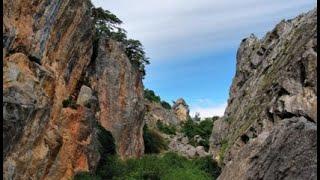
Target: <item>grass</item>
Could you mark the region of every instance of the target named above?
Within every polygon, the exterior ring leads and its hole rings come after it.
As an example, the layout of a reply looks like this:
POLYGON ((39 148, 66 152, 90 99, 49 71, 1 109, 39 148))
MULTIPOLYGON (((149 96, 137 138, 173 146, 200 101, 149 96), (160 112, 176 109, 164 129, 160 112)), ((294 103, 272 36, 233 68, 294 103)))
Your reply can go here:
POLYGON ((209 157, 200 158, 195 160, 190 160, 184 157, 178 155, 174 153, 168 153, 161 155, 146 155, 139 159, 130 159, 126 161, 121 161, 118 157, 114 155, 108 157, 106 163, 101 167, 97 170, 95 174, 81 173, 75 176, 75 180, 98 179, 110 179, 119 180, 125 179, 148 180, 146 179, 155 180, 181 180, 179 179, 188 180, 211 180, 216 178, 220 173, 220 169, 214 161, 209 157))

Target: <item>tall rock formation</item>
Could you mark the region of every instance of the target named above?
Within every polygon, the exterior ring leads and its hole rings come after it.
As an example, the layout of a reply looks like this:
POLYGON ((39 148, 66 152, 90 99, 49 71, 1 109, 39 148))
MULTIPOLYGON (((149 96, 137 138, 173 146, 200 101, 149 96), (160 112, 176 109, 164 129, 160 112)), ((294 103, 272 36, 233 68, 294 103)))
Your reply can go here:
POLYGON ((93 38, 94 27, 91 17, 91 4, 89 0, 78 1, 70 0, 58 1, 38 0, 32 1, 7 0, 3 2, 4 8, 3 39, 4 45, 3 68, 4 72, 3 97, 3 109, 4 179, 70 179, 76 172, 93 170, 99 160, 96 123, 99 122, 115 136, 118 152, 121 157, 139 157, 143 152, 142 130, 143 118, 143 107, 142 94, 143 90, 141 74, 137 68, 133 67, 117 43, 110 41, 101 41, 97 59, 93 54, 93 38), (85 73, 94 67, 95 74, 85 73), (86 74, 92 75, 87 82, 86 74))
POLYGON ((132 63, 130 61, 126 55, 124 50, 120 43, 112 40, 102 39, 99 43, 97 56, 88 70, 87 76, 92 87, 97 93, 100 111, 98 115, 98 119, 102 126, 111 132, 116 142, 117 152, 123 159, 130 157, 140 157, 144 152, 143 131, 142 131, 144 124, 144 103, 142 78, 142 74, 139 70, 139 67, 132 63))
POLYGON ((237 67, 236 74, 230 89, 230 95, 227 108, 224 116, 215 122, 211 139, 211 151, 214 157, 225 165, 218 180, 227 180, 268 179, 272 180, 281 179, 316 179, 317 159, 316 145, 317 119, 317 89, 316 85, 317 81, 317 18, 316 9, 290 20, 281 22, 261 40, 252 35, 243 40, 237 53, 237 67))
POLYGON ((190 117, 189 112, 189 108, 184 99, 183 98, 179 98, 179 99, 175 101, 172 107, 172 108, 180 121, 187 121, 189 118, 190 117))

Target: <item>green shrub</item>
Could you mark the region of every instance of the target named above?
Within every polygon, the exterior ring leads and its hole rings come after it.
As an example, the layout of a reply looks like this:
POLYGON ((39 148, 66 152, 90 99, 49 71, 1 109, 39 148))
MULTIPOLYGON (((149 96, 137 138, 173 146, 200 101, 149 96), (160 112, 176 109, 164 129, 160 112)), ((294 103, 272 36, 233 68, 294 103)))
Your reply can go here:
POLYGON ((144 97, 150 101, 153 102, 158 102, 158 104, 161 100, 160 97, 155 94, 153 90, 145 89, 144 92, 144 97))
POLYGON ((158 120, 156 124, 157 128, 162 132, 169 135, 175 135, 176 133, 176 128, 173 126, 164 124, 160 121, 158 120))
POLYGON ((221 146, 219 153, 220 160, 223 161, 226 151, 227 150, 229 145, 227 139, 223 139, 220 144, 221 146))
POLYGON ((73 109, 77 109, 78 105, 77 105, 75 100, 70 96, 69 95, 68 99, 63 100, 62 104, 63 106, 63 108, 65 108, 69 107, 73 109))
POLYGON ((103 180, 99 177, 94 175, 92 175, 88 172, 79 172, 81 173, 77 173, 74 177, 75 180, 103 180))
POLYGON ((161 101, 161 104, 163 108, 167 109, 171 109, 171 105, 167 102, 165 101, 161 101))
POLYGON ((93 57, 97 57, 97 50, 95 50, 98 46, 99 39, 104 38, 109 38, 117 41, 122 43, 125 48, 125 52, 127 56, 133 64, 138 66, 139 69, 142 73, 144 78, 145 74, 145 65, 149 65, 149 59, 146 55, 143 46, 139 40, 127 39, 126 31, 118 26, 122 24, 122 21, 118 17, 107 10, 102 9, 101 7, 97 8, 92 7, 92 14, 93 20, 95 27, 95 34, 93 38, 94 46, 94 50, 93 57))
POLYGON ((217 162, 213 160, 211 156, 205 156, 207 157, 202 157, 194 160, 194 163, 207 173, 211 175, 213 177, 217 177, 219 176, 221 172, 221 168, 219 167, 217 162))
POLYGON ((97 123, 96 127, 98 131, 98 140, 101 146, 99 149, 100 154, 105 156, 108 155, 114 155, 116 152, 115 140, 114 139, 111 133, 111 132, 108 131, 103 127, 99 124, 97 123))
MULTIPOLYGON (((95 175, 85 174, 80 178, 105 179, 116 179, 120 180, 127 179, 143 179, 158 180, 162 179, 175 180, 186 179, 195 180, 208 180, 215 179, 219 174, 220 170, 212 160, 207 157, 194 160, 190 160, 184 157, 178 155, 174 153, 166 153, 162 155, 146 155, 139 159, 130 159, 126 161, 122 161, 116 155, 112 155, 106 158, 106 162, 103 167, 96 171, 95 175)), ((76 176, 75 180, 76 179, 80 176, 76 176)))
POLYGON ((168 143, 155 131, 148 128, 146 124, 143 129, 143 135, 145 147, 145 153, 148 154, 155 153, 159 153, 162 151, 167 149, 167 145, 168 143))
POLYGON ((185 134, 189 139, 191 144, 195 146, 204 146, 204 147, 207 151, 209 148, 209 139, 211 135, 213 126, 213 120, 211 119, 212 118, 201 121, 198 123, 194 121, 191 118, 186 121, 186 122, 182 124, 181 132, 185 134), (204 141, 196 142, 194 141, 193 137, 197 135, 199 135, 203 140, 204 141))

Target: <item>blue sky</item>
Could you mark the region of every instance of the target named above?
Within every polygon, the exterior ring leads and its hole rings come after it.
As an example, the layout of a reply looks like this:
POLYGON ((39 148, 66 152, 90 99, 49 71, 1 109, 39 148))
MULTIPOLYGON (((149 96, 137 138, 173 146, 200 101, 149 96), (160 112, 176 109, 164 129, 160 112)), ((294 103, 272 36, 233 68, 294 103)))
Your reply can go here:
POLYGON ((229 94, 229 90, 235 71, 237 49, 242 39, 248 36, 252 33, 262 38, 266 32, 271 31, 274 26, 283 19, 290 19, 301 13, 306 12, 316 7, 316 0, 243 0, 239 1, 229 0, 163 0, 159 1, 151 0, 91 0, 96 7, 102 7, 117 15, 125 23, 121 26, 128 31, 128 37, 140 40, 144 46, 151 63, 146 69, 147 74, 144 80, 145 87, 154 90, 162 99, 171 103, 182 96, 190 106, 191 115, 198 111, 202 117, 217 115, 223 115, 229 94))

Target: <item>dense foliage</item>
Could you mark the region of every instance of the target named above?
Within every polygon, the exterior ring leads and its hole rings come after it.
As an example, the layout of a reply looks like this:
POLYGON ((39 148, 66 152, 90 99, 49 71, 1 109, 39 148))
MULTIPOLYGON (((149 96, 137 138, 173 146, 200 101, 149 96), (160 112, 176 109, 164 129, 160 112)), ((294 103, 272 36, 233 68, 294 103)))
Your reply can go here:
POLYGON ((154 91, 153 90, 145 89, 144 92, 144 97, 150 101, 153 102, 160 103, 162 106, 163 107, 166 109, 171 109, 171 105, 167 102, 163 100, 161 102, 161 100, 160 96, 156 95, 154 91))
POLYGON ((159 130, 160 131, 166 134, 171 135, 175 135, 176 133, 176 127, 171 125, 167 125, 158 120, 156 125, 159 130))
MULTIPOLYGON (((123 22, 115 15, 110 12, 110 11, 100 8, 92 8, 92 13, 93 21, 95 25, 95 31, 96 29, 95 35, 93 40, 94 42, 94 49, 98 49, 97 45, 100 38, 109 38, 121 42, 124 46, 126 54, 133 64, 137 65, 144 76, 145 74, 145 65, 150 64, 149 59, 146 55, 143 48, 142 43, 138 40, 128 39, 125 30, 119 27, 123 22)), ((95 52, 93 56, 96 56, 95 52)))
POLYGON ((186 122, 182 124, 181 132, 185 134, 189 139, 191 144, 197 146, 204 146, 207 151, 209 148, 209 138, 210 138, 213 126, 213 118, 206 118, 205 120, 198 122, 190 118, 186 122), (195 135, 199 135, 203 140, 199 142, 197 142, 193 139, 195 135))
POLYGON ((139 159, 130 159, 126 161, 122 161, 116 156, 109 156, 105 165, 94 174, 96 175, 91 175, 87 173, 78 174, 75 179, 79 180, 94 179, 98 180, 103 179, 127 179, 148 180, 146 179, 159 180, 161 179, 166 180, 178 179, 191 180, 211 180, 216 178, 220 171, 216 164, 210 157, 200 158, 196 160, 189 160, 185 158, 174 153, 167 153, 163 155, 146 155, 139 159))
POLYGON ((171 105, 167 102, 165 101, 161 101, 162 108, 163 107, 166 109, 171 109, 171 105))
POLYGON ((148 128, 146 124, 143 129, 143 136, 145 148, 145 152, 146 154, 159 153, 167 149, 167 144, 168 144, 157 132, 153 130, 148 128))
POLYGON ((158 104, 161 100, 160 97, 155 94, 153 90, 145 89, 144 92, 144 97, 150 101, 153 102, 158 102, 158 104))

